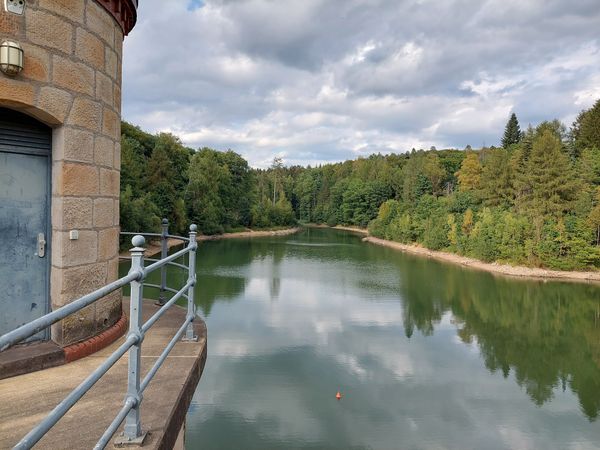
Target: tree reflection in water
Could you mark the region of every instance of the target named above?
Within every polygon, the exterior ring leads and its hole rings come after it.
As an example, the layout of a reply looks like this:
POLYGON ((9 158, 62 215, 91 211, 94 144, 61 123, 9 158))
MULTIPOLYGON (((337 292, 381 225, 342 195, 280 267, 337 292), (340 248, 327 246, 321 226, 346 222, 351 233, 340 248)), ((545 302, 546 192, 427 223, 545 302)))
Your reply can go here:
POLYGON ((519 385, 524 389, 535 404, 542 405, 553 397, 554 389, 571 389, 578 397, 582 411, 591 421, 597 418, 600 405, 600 305, 597 285, 508 279, 490 274, 472 271, 422 259, 406 258, 398 262, 402 273, 400 288, 403 300, 405 334, 410 337, 415 329, 426 335, 431 335, 445 311, 451 311, 458 328, 458 335, 465 344, 476 341, 487 369, 493 372, 501 371, 506 378, 512 370, 519 385))

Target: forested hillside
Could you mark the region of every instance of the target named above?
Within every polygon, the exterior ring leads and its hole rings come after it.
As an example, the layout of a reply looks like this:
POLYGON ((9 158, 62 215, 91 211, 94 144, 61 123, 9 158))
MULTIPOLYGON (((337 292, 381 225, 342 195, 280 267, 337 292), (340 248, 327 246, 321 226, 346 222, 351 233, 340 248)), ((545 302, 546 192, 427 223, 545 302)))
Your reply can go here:
POLYGON ((196 151, 183 145, 177 137, 169 133, 149 134, 124 121, 122 125, 121 197, 120 214, 122 230, 159 230, 161 217, 169 218, 171 232, 177 234, 187 233, 187 225, 191 222, 198 224, 202 233, 214 234, 246 227, 258 228, 294 225, 295 220, 291 205, 281 188, 282 168, 264 172, 252 170, 241 156, 230 150, 223 152, 205 148, 196 151))
POLYGON ((600 113, 600 100, 592 109, 581 113, 569 131, 558 121, 546 122, 521 132, 515 115, 508 121, 502 142, 504 148, 488 148, 477 151, 466 151, 458 171, 446 170, 441 179, 437 174, 442 165, 435 153, 416 153, 415 160, 431 160, 436 169, 410 168, 410 161, 404 166, 404 181, 402 194, 383 203, 375 220, 368 226, 372 235, 407 243, 416 242, 435 250, 443 249, 488 261, 496 261, 569 270, 600 265, 600 113))
POLYGON ((182 145, 172 134, 151 135, 123 122, 121 221, 123 229, 142 230, 157 229, 160 216, 169 217, 174 232, 183 233, 186 222, 195 221, 206 235, 245 227, 260 228, 291 225, 294 221, 367 226, 373 235, 405 243, 417 243, 434 250, 446 250, 484 260, 565 269, 600 267, 600 104, 599 100, 590 110, 582 111, 569 129, 555 119, 522 131, 514 113, 506 123, 501 148, 413 151, 403 154, 380 155, 316 167, 287 167, 277 158, 268 170, 253 170, 241 156, 230 150, 222 152, 206 148, 195 151, 182 145))

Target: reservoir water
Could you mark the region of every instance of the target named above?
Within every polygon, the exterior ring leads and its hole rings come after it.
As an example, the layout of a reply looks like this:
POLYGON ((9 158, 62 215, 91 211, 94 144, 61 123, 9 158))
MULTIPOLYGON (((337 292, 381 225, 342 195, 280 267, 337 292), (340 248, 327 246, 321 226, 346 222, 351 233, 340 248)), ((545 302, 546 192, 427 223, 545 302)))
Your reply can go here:
POLYGON ((406 254, 361 242, 360 235, 327 229, 307 229, 291 236, 203 242, 198 250, 196 299, 208 328, 208 360, 187 416, 186 447, 192 449, 600 449, 600 436, 600 286, 596 285, 509 279, 406 254), (338 390, 344 397, 336 401, 338 390))

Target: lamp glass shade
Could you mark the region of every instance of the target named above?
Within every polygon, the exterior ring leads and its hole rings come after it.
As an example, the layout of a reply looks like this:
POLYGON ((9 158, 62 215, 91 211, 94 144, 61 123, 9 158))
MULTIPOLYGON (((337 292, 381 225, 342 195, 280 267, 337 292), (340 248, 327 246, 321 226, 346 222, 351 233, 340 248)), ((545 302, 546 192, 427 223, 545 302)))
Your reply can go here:
POLYGON ((24 53, 19 44, 12 41, 3 41, 0 45, 0 70, 7 75, 14 76, 18 74, 23 68, 24 53))

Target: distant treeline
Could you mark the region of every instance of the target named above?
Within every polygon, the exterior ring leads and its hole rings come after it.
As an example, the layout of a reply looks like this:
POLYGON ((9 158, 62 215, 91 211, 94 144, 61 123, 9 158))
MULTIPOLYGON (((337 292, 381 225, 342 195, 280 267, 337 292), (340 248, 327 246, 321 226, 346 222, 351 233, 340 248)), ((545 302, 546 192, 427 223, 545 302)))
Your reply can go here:
POLYGON ((292 225, 295 221, 368 227, 372 235, 406 243, 417 243, 434 250, 446 250, 485 260, 572 270, 600 266, 600 99, 590 110, 582 111, 569 129, 557 120, 544 122, 521 131, 516 115, 512 114, 505 128, 501 148, 453 150, 416 150, 403 154, 379 155, 315 167, 285 166, 277 157, 268 170, 251 169, 241 156, 230 150, 222 152, 206 148, 195 151, 182 145, 178 138, 170 134, 150 135, 124 121, 122 141, 121 223, 124 229, 157 229, 160 216, 169 217, 174 232, 183 233, 186 223, 197 222, 203 233, 213 234, 245 227, 261 228, 292 225))
POLYGON ((230 150, 223 152, 205 148, 196 151, 183 145, 177 137, 168 133, 150 134, 126 122, 122 122, 121 159, 121 186, 120 217, 122 230, 159 230, 162 216, 170 220, 170 233, 185 234, 189 223, 195 222, 203 234, 217 234, 245 227, 261 228, 286 226, 296 223, 292 207, 281 187, 282 168, 275 168, 268 172, 252 170, 241 156, 230 150))

